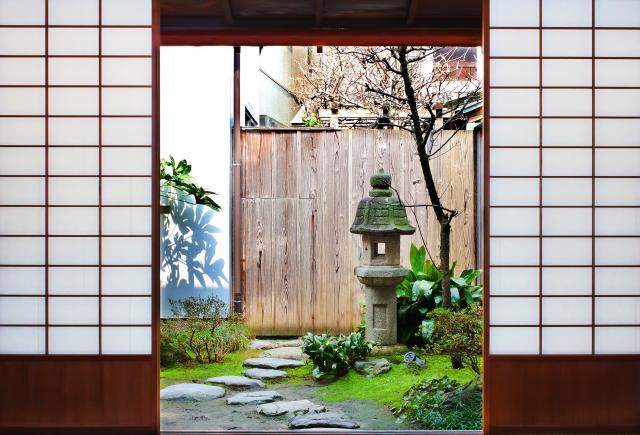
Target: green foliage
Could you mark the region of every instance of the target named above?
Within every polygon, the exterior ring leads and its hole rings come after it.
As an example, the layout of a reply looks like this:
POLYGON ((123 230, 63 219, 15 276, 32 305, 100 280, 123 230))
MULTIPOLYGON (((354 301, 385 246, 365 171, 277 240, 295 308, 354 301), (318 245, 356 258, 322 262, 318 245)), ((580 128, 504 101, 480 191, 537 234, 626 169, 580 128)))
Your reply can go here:
MULTIPOLYGON (((396 288, 396 294, 398 298, 398 340, 410 346, 424 346, 431 343, 434 325, 432 320, 427 317, 428 313, 442 306, 442 273, 434 263, 426 258, 427 254, 424 246, 418 248, 412 244, 410 250, 410 265, 411 269, 405 278, 396 288)), ((451 298, 453 306, 463 308, 480 302, 482 298, 482 286, 474 284, 481 274, 481 270, 471 269, 463 271, 460 276, 455 276, 455 261, 451 268, 451 298)))
POLYGON ((482 308, 477 303, 460 310, 454 310, 436 309, 428 315, 434 321, 433 340, 432 349, 437 353, 450 355, 452 362, 459 361, 479 375, 481 374, 480 359, 482 352, 482 308))
POLYGON ((347 373, 357 360, 365 358, 369 355, 372 349, 372 344, 365 339, 363 335, 357 332, 354 332, 347 336, 343 336, 314 335, 310 333, 303 337, 302 344, 302 351, 308 355, 313 364, 312 374, 314 378, 318 379, 328 374, 332 374, 336 376, 341 376, 347 373))
POLYGON ((225 303, 214 295, 206 298, 194 297, 170 301, 173 318, 167 320, 161 324, 161 346, 164 342, 168 363, 174 362, 182 362, 186 356, 201 364, 222 361, 227 354, 248 348, 249 340, 249 330, 239 318, 232 316, 227 318, 227 308, 225 303), (174 359, 170 358, 171 354, 182 356, 174 359))
POLYGON ((160 166, 160 178, 164 181, 164 185, 178 189, 184 192, 188 195, 193 195, 197 204, 203 204, 215 211, 220 211, 221 207, 211 197, 217 193, 205 189, 197 184, 191 173, 192 167, 187 161, 183 159, 177 163, 171 154, 168 159, 161 159, 160 166))
POLYGON ((479 379, 473 380, 461 387, 459 383, 445 376, 441 378, 436 378, 422 381, 410 388, 404 396, 402 406, 396 410, 396 415, 401 419, 407 419, 425 429, 436 430, 477 430, 482 428, 482 389, 479 379))
POLYGON ((304 117, 303 118, 303 122, 305 127, 321 127, 322 125, 321 121, 317 115, 315 114, 311 114, 304 117))

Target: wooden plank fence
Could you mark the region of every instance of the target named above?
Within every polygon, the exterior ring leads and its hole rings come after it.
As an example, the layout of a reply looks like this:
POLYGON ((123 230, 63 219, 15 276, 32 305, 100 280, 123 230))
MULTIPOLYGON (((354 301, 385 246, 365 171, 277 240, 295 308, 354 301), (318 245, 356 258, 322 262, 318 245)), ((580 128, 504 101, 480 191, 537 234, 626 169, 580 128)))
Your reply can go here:
MULTIPOLYGON (((414 145, 406 131, 357 129, 351 130, 268 130, 248 129, 242 132, 243 156, 243 234, 244 312, 249 325, 257 335, 296 335, 308 332, 349 332, 360 322, 362 297, 359 283, 352 272, 362 256, 360 237, 348 232, 358 203, 370 190, 369 176, 381 166, 393 176, 393 184, 406 204, 424 204, 428 202, 414 145)), ((463 268, 476 266, 475 157, 472 131, 464 131, 456 134, 441 157, 433 161, 434 174, 446 206, 463 212, 452 223, 452 258, 463 268)), ((420 228, 431 254, 437 258, 439 235, 433 212, 424 208, 407 209, 410 221, 420 228)), ((420 231, 413 236, 402 238, 403 264, 407 265, 409 243, 423 244, 420 231)))

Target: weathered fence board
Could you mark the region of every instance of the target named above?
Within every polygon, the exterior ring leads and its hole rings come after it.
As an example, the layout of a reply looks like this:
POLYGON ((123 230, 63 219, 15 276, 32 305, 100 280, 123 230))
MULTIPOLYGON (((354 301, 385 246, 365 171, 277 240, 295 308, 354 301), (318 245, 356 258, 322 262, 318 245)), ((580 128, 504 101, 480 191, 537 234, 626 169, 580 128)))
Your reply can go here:
MULTIPOLYGON (((348 332, 360 322, 361 287, 353 273, 354 267, 361 261, 362 249, 360 237, 352 235, 349 230, 358 203, 369 191, 369 176, 381 166, 393 176, 393 185, 406 205, 429 203, 417 155, 410 135, 405 131, 356 129, 352 130, 248 130, 243 132, 243 186, 244 228, 243 251, 245 282, 244 310, 248 324, 257 335, 295 335, 307 332, 348 332)), ((472 131, 457 134, 442 151, 441 157, 433 161, 433 172, 445 205, 462 213, 453 220, 451 259, 458 261, 459 268, 475 267, 475 158, 472 131)), ((407 209, 410 221, 421 229, 414 236, 402 238, 402 262, 407 265, 409 243, 422 244, 424 239, 431 255, 437 260, 439 241, 438 226, 432 210, 417 207, 407 209)))

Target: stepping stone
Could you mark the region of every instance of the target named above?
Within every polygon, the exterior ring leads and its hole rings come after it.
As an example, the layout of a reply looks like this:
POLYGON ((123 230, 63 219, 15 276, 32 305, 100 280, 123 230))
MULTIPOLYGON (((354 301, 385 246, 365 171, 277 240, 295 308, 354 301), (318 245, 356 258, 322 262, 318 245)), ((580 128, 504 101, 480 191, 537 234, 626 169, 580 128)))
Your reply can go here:
POLYGON ((300 400, 296 401, 281 401, 259 405, 257 408, 257 412, 268 416, 277 416, 289 413, 293 414, 306 413, 318 413, 327 410, 324 406, 314 404, 314 403, 308 400, 300 400))
POLYGON ((314 413, 299 415, 293 418, 289 425, 290 429, 319 428, 333 428, 356 429, 360 427, 358 424, 350 420, 342 414, 337 412, 323 412, 319 413, 314 413))
POLYGON ((249 405, 251 404, 256 405, 264 403, 271 402, 282 397, 278 392, 270 390, 266 390, 262 391, 256 391, 239 393, 227 399, 227 405, 249 405))
POLYGON ((262 380, 271 379, 278 379, 285 378, 288 376, 287 372, 279 370, 271 369, 252 368, 244 371, 244 375, 250 378, 262 380))
POLYGON ((301 339, 297 339, 279 340, 273 340, 259 339, 253 340, 250 344, 250 348, 253 349, 263 350, 276 348, 283 347, 298 347, 302 345, 301 339))
POLYGON ((281 347, 265 350, 261 355, 261 357, 266 357, 297 360, 302 360, 306 357, 303 353, 300 347, 281 347))
POLYGON ((183 384, 175 384, 162 389, 160 392, 160 399, 163 400, 190 401, 203 401, 216 399, 225 395, 225 390, 221 387, 192 383, 185 383, 183 384))
POLYGON ((266 386, 262 381, 243 376, 222 376, 209 378, 206 381, 210 383, 219 384, 223 384, 229 387, 257 388, 263 388, 266 386))
POLYGON ((277 369, 289 367, 297 367, 304 366, 304 363, 300 361, 288 359, 275 358, 265 357, 259 358, 251 358, 244 361, 243 365, 251 367, 277 369))
POLYGON ((354 366, 355 370, 359 373, 370 377, 376 376, 387 372, 391 370, 391 366, 388 360, 384 358, 370 358, 366 360, 355 361, 354 366))

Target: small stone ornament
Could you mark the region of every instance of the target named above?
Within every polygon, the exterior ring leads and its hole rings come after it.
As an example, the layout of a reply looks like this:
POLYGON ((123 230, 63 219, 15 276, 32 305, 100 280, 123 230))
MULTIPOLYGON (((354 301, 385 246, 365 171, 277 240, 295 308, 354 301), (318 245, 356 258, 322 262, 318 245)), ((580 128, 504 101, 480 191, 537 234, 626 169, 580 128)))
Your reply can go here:
POLYGON ((421 369, 425 367, 426 367, 426 362, 425 360, 421 358, 413 352, 409 351, 411 352, 407 352, 404 356, 403 359, 408 369, 409 368, 414 368, 421 369))

